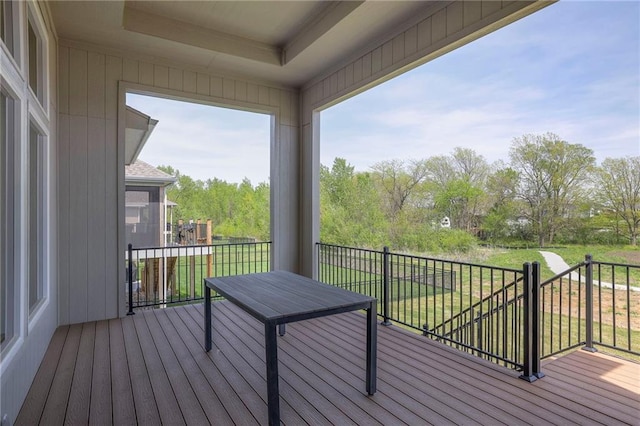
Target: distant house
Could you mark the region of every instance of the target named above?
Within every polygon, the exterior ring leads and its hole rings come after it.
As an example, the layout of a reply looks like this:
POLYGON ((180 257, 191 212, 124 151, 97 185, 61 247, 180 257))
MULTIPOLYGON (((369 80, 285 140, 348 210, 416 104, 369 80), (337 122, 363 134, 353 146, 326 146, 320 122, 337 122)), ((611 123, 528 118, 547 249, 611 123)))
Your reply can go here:
POLYGON ((125 220, 126 244, 131 243, 135 247, 163 246, 167 244, 170 232, 166 225, 168 216, 168 209, 176 204, 166 200, 165 188, 176 181, 176 178, 137 158, 156 125, 158 121, 131 107, 127 107, 125 138, 125 220))
POLYGON ((168 242, 169 230, 166 225, 169 214, 168 209, 176 205, 166 199, 165 188, 176 181, 174 177, 141 160, 137 160, 131 164, 125 166, 125 218, 127 243, 132 243, 134 247, 164 246, 168 242))

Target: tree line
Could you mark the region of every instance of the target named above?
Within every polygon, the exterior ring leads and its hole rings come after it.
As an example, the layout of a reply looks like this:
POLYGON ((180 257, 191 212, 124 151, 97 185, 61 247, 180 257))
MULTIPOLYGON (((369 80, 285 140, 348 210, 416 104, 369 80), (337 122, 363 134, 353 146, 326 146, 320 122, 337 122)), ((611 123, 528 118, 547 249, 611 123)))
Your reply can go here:
POLYGON ((174 211, 174 219, 193 220, 212 220, 214 234, 229 237, 253 237, 263 241, 268 241, 270 237, 269 210, 270 189, 268 184, 263 183, 253 186, 249 180, 245 179, 240 183, 229 183, 223 180, 215 178, 204 181, 194 179, 169 166, 161 166, 157 168, 177 178, 176 182, 166 189, 167 198, 177 204, 174 211))
MULTIPOLYGON (((592 150, 582 145, 569 143, 553 133, 526 135, 514 139, 510 146, 508 162, 500 161, 490 164, 483 156, 469 148, 454 148, 451 154, 411 160, 385 160, 372 165, 369 171, 359 172, 343 158, 336 158, 331 166, 320 166, 320 223, 322 240, 329 243, 378 248, 386 244, 397 249, 424 251, 464 251, 480 240, 495 244, 533 243, 541 247, 561 243, 626 243, 637 246, 640 229, 640 157, 607 158, 598 167, 592 150), (447 227, 443 226, 443 218, 448 218, 447 227)), ((269 238, 269 188, 266 183, 253 187, 247 179, 240 184, 230 184, 219 180, 195 181, 166 166, 163 170, 178 177, 178 182, 168 190, 168 197, 177 203, 182 217, 213 218, 216 233, 269 238)))

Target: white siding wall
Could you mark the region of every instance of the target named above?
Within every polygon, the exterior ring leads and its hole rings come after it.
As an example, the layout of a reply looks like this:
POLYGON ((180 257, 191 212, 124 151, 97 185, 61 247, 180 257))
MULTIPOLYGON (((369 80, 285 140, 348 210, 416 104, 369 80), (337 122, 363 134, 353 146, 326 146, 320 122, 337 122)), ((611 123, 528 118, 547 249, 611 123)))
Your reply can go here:
POLYGON ((274 242, 273 262, 276 268, 296 271, 298 267, 298 216, 297 205, 298 183, 298 93, 294 91, 249 81, 184 69, 177 65, 155 62, 68 41, 60 41, 59 46, 59 141, 58 164, 59 215, 58 219, 59 241, 59 324, 69 324, 115 317, 123 313, 124 262, 118 246, 123 232, 117 228, 121 208, 124 173, 118 151, 118 114, 119 90, 126 88, 137 92, 158 93, 167 96, 272 113, 274 118, 271 152, 272 204, 278 213, 271 216, 272 237, 274 242))
POLYGON ((506 1, 481 1, 425 3, 424 13, 396 30, 384 41, 356 55, 351 59, 306 84, 301 93, 301 193, 301 273, 312 276, 316 273, 314 251, 314 245, 319 239, 319 151, 319 111, 414 68, 505 25, 548 5, 544 2, 506 1))

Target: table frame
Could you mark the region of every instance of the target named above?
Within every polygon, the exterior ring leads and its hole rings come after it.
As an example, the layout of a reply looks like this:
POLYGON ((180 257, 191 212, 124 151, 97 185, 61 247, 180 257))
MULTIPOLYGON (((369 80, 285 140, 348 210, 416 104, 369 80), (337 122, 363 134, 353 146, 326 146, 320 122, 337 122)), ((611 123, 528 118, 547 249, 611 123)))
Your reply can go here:
POLYGON ((372 396, 376 391, 377 347, 377 325, 376 298, 355 293, 288 272, 278 271, 272 272, 205 279, 205 351, 210 351, 212 347, 212 314, 211 291, 215 291, 263 323, 265 336, 267 398, 269 425, 280 425, 278 360, 277 351, 277 332, 281 337, 286 334, 285 324, 303 320, 363 309, 367 310, 366 351, 366 392, 372 396), (312 290, 314 299, 305 301, 301 292, 303 288, 312 290), (266 292, 270 292, 268 296, 274 296, 274 300, 265 297, 266 292), (287 296, 291 297, 291 303, 287 304, 287 296), (275 296, 285 296, 278 301, 275 296), (296 296, 298 306, 288 306, 296 303, 296 296))

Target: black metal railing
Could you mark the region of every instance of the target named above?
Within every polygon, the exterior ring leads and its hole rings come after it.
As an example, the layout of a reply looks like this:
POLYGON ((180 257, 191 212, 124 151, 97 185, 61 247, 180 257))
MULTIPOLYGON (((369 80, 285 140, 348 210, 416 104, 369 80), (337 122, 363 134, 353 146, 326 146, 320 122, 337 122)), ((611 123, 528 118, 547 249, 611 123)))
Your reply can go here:
POLYGON ((540 288, 541 357, 546 358, 577 347, 593 350, 597 345, 640 356, 640 265, 633 265, 594 261, 591 256, 587 255, 585 261, 541 283, 540 288))
MULTIPOLYGON (((384 324, 396 323, 422 332, 425 336, 442 341, 450 345, 522 371, 524 376, 528 367, 535 368, 536 364, 527 358, 527 340, 536 340, 532 327, 525 329, 525 320, 527 313, 528 293, 533 286, 531 265, 526 265, 520 270, 430 258, 390 252, 386 247, 380 251, 318 243, 318 277, 320 281, 378 298, 378 308, 384 324)), ((538 371, 532 370, 529 375, 535 375, 538 371)))
POLYGON ((378 298, 378 308, 384 324, 396 323, 420 331, 425 335, 460 349, 522 371, 522 378, 532 381, 542 376, 539 360, 578 347, 591 350, 597 345, 640 356, 640 265, 597 262, 587 255, 585 261, 554 277, 541 283, 540 266, 537 262, 523 264, 523 270, 503 268, 393 253, 386 247, 380 251, 318 243, 318 276, 321 281, 378 298))
POLYGON ((271 242, 244 242, 242 243, 225 243, 219 244, 135 248, 129 245, 126 257, 127 277, 126 284, 128 312, 132 314, 134 308, 163 306, 204 300, 203 279, 207 277, 224 276, 271 271, 271 242))

